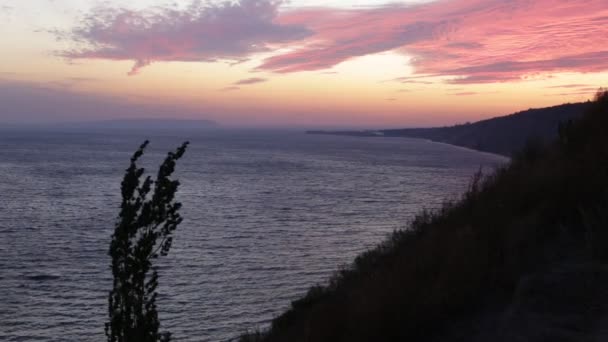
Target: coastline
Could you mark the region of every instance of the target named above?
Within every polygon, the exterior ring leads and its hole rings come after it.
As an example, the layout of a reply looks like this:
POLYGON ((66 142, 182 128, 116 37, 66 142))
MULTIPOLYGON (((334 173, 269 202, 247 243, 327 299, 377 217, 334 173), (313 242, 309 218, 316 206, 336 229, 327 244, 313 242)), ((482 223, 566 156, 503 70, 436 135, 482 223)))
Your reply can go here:
POLYGON ((381 135, 371 134, 371 130, 369 135, 364 132, 351 132, 347 131, 341 132, 340 131, 336 132, 328 131, 329 132, 319 131, 306 131, 305 134, 318 135, 346 136, 350 137, 361 138, 396 138, 409 139, 420 140, 438 144, 441 144, 450 146, 465 150, 472 151, 484 154, 501 157, 506 159, 506 161, 511 160, 511 156, 506 154, 479 149, 473 147, 427 138, 419 137, 407 136, 385 135, 381 135))

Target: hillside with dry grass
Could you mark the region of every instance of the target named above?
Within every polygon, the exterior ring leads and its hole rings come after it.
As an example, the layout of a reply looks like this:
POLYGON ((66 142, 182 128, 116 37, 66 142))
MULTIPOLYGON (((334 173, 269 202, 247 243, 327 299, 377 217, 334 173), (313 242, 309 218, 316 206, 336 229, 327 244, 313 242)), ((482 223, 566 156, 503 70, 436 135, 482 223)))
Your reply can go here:
POLYGON ((322 342, 405 341, 565 341, 596 340, 604 336, 601 327, 608 308, 608 172, 608 92, 599 92, 578 119, 560 123, 552 143, 526 145, 515 154, 510 163, 487 175, 475 174, 467 192, 457 201, 445 203, 440 210, 422 212, 403 230, 396 231, 380 245, 358 256, 350 267, 339 270, 327 283, 311 288, 306 296, 293 302, 290 309, 275 319, 268 330, 242 336, 241 341, 291 342, 308 341, 322 342))

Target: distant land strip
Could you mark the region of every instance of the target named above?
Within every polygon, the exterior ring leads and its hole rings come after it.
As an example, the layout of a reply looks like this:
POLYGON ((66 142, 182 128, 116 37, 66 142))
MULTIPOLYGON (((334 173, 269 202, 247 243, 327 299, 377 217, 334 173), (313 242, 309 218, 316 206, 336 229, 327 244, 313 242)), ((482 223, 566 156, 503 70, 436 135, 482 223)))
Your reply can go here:
POLYGON ((413 128, 351 131, 333 131, 311 130, 306 133, 311 134, 341 135, 367 137, 396 137, 419 138, 468 148, 484 152, 488 152, 511 157, 514 152, 519 150, 529 141, 541 143, 547 143, 554 140, 557 136, 559 123, 578 118, 590 106, 590 102, 583 102, 536 109, 530 109, 512 114, 471 123, 443 127, 427 128, 413 128))

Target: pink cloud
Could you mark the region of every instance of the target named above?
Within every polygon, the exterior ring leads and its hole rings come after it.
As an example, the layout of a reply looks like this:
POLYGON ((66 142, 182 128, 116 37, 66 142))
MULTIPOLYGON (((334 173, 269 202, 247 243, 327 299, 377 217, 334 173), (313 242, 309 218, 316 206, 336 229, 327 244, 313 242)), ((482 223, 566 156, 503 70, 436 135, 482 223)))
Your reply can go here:
POLYGON ((608 71, 608 7, 605 0, 442 0, 415 6, 390 5, 376 8, 342 9, 319 8, 278 11, 282 1, 266 0, 242 0, 238 2, 212 6, 194 5, 187 11, 167 10, 141 13, 123 10, 99 10, 91 15, 80 29, 73 31, 73 38, 87 46, 64 54, 71 58, 98 58, 135 61, 134 73, 147 64, 159 61, 211 61, 221 59, 243 60, 256 53, 267 51, 276 46, 291 47, 292 51, 267 58, 258 68, 262 70, 283 73, 326 69, 355 57, 390 51, 400 52, 410 57, 415 74, 427 77, 448 76, 453 84, 463 84, 514 81, 559 72, 593 72, 608 71))
POLYGON ((169 8, 138 12, 122 9, 98 8, 85 19, 82 25, 68 34, 69 38, 79 44, 77 49, 61 53, 65 57, 72 59, 84 58, 89 59, 134 60, 134 65, 129 74, 134 75, 142 68, 154 62, 163 61, 214 61, 220 59, 241 61, 251 54, 268 51, 270 45, 285 43, 304 38, 311 33, 303 26, 275 23, 281 1, 275 0, 241 0, 237 2, 225 2, 213 5, 195 1, 185 12, 169 8))
POLYGON ((307 25, 315 34, 307 39, 305 46, 290 53, 271 57, 259 68, 279 72, 305 71, 326 68, 355 57, 391 50, 400 52, 413 57, 412 63, 416 73, 431 76, 451 76, 455 78, 452 82, 461 84, 511 81, 518 80, 531 74, 562 72, 595 72, 608 70, 608 7, 605 0, 589 0, 582 2, 578 0, 442 0, 431 3, 412 7, 395 6, 372 9, 363 9, 347 11, 325 10, 298 11, 281 15, 280 22, 286 25, 307 25))

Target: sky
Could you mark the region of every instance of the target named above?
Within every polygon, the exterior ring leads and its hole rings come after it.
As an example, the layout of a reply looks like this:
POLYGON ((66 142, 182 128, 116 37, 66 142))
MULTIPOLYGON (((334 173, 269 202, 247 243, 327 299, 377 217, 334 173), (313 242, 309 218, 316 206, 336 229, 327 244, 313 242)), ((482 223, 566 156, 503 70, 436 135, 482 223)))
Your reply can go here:
POLYGON ((598 88, 608 85, 608 5, 605 0, 419 0, 397 1, 369 0, 237 0, 231 1, 165 0, 0 0, 0 123, 50 123, 130 118, 210 119, 228 127, 359 127, 363 128, 418 127, 455 124, 508 114, 516 111, 591 99, 598 88))

